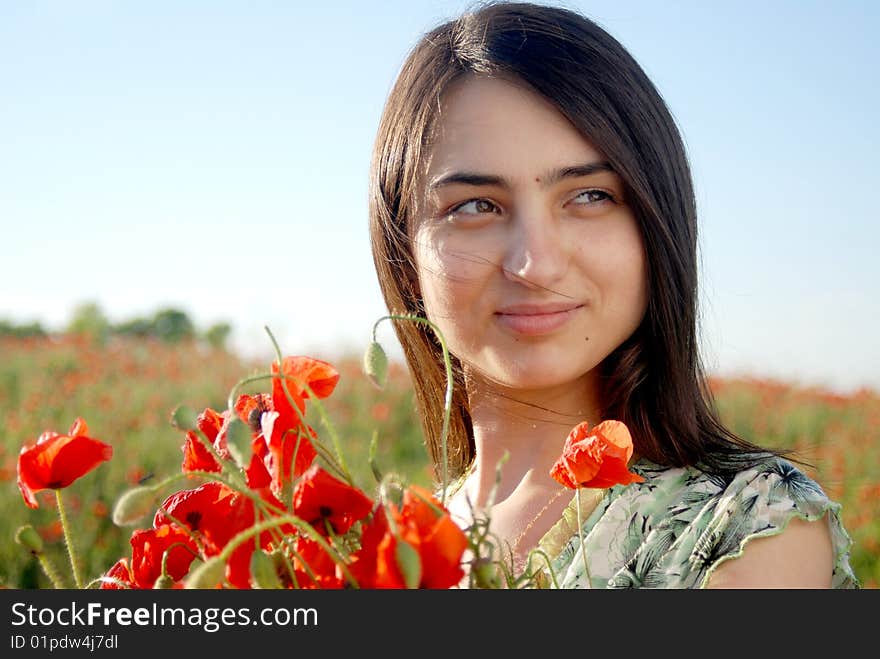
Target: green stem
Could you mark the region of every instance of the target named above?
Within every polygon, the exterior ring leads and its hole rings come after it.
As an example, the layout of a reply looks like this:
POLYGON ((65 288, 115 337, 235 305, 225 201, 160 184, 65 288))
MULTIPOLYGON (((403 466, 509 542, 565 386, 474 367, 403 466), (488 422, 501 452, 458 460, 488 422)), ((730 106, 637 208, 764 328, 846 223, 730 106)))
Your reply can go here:
MULTIPOLYGON (((189 429, 195 433, 197 439, 202 445, 212 456, 220 468, 222 473, 226 474, 229 478, 244 485, 244 480, 236 464, 233 469, 234 462, 221 456, 205 433, 196 427, 189 429)), ((230 394, 230 401, 228 407, 231 414, 234 414, 234 409, 232 405, 232 394, 230 394)), ((242 381, 236 384, 234 389, 242 385, 242 381)), ((249 380, 256 378, 247 378, 249 380)))
POLYGON ((351 585, 357 589, 357 582, 345 564, 345 558, 313 527, 301 518, 294 515, 284 515, 267 520, 254 525, 240 532, 229 541, 218 556, 222 561, 228 561, 231 555, 242 543, 247 541, 252 537, 261 533, 285 524, 290 524, 294 526, 317 542, 324 550, 336 560, 338 565, 351 585))
MULTIPOLYGON (((558 590, 559 586, 555 571, 553 568, 551 559, 546 552, 539 548, 540 549, 532 550, 543 559, 552 582, 554 588, 558 590)), ((529 579, 534 580, 534 574, 529 575, 529 579)))
POLYGON ((391 496, 388 488, 393 485, 402 491, 403 487, 396 474, 389 474, 384 477, 382 482, 378 485, 379 498, 384 510, 390 532, 396 539, 400 539, 397 523, 390 507, 390 500, 391 496))
POLYGON ((82 590, 82 579, 80 573, 79 563, 75 548, 74 540, 67 517, 63 502, 61 489, 55 489, 56 500, 64 536, 76 588, 82 590))
POLYGON ((238 381, 231 389, 227 401, 227 408, 230 412, 234 412, 234 405, 237 393, 240 388, 247 384, 268 379, 275 377, 272 373, 262 374, 246 377, 238 381))
POLYGON ((48 556, 41 552, 36 554, 35 554, 44 572, 51 582, 55 589, 61 589, 65 588, 64 580, 63 579, 58 572, 57 569, 48 556))
POLYGON ((583 528, 581 512, 581 495, 580 497, 581 488, 577 488, 575 492, 576 496, 577 522, 578 533, 580 540, 581 551, 587 584, 587 588, 592 588, 591 582, 590 573, 587 561, 585 546, 585 539, 583 533, 583 528))
MULTIPOLYGON (((234 473, 212 472, 197 470, 187 472, 184 472, 167 477, 162 481, 152 486, 157 493, 172 483, 179 481, 190 481, 194 478, 205 478, 208 482, 213 481, 221 483, 229 488, 250 498, 257 503, 262 504, 267 503, 250 489, 239 475, 234 473)), ((279 510, 277 507, 272 509, 279 510)))
MULTIPOLYGON (((301 422, 305 425, 305 419, 290 395, 285 382, 286 375, 267 373, 244 378, 236 383, 231 390, 227 402, 227 409, 234 412, 234 401, 238 390, 246 384, 264 380, 281 379, 283 388, 290 405, 297 413, 301 422)), ((326 463, 329 471, 334 471, 353 485, 345 467, 337 464, 336 460, 323 444, 317 439, 309 437, 310 442, 320 458, 326 463)), ((334 430, 328 420, 324 418, 325 425, 330 428, 331 436, 335 437, 334 430)), ((281 356, 276 342, 275 346, 280 364, 281 356)), ((216 454, 213 447, 208 447, 212 452, 216 454)), ((327 417, 321 409, 322 417, 327 417)), ((271 332, 266 328, 271 337, 271 332)), ((310 388, 308 393, 312 393, 310 388)), ((272 339, 274 344, 274 336, 272 339)))
POLYGON ((178 546, 183 548, 194 556, 195 559, 201 559, 201 555, 197 552, 194 552, 189 546, 182 542, 175 542, 168 546, 163 552, 161 562, 161 575, 167 575, 167 563, 171 550, 178 546))
MULTIPOLYGON (((178 480, 187 480, 194 476, 205 478, 211 481, 218 482, 248 498, 255 504, 255 512, 258 511, 265 515, 271 515, 274 517, 284 512, 283 508, 280 508, 262 499, 259 495, 244 484, 240 484, 233 480, 226 480, 225 475, 214 472, 196 471, 174 475, 167 478, 162 482, 153 487, 158 489, 178 480)), ((183 528, 187 528, 186 525, 172 518, 177 523, 183 528)), ((164 514, 168 515, 164 508, 160 508, 164 514)))
POLYGON ((450 356, 445 339, 440 329, 432 322, 425 318, 412 315, 403 315, 391 314, 379 318, 374 324, 372 331, 372 340, 376 343, 376 331, 379 324, 385 319, 410 321, 426 325, 431 328, 440 342, 443 355, 446 378, 446 389, 445 394, 443 423, 441 431, 441 448, 442 462, 441 469, 442 475, 441 504, 445 506, 446 497, 448 486, 448 454, 447 441, 451 410, 453 387, 453 376, 450 356))
MULTIPOLYGON (((553 568, 551 559, 539 543, 537 547, 531 550, 528 555, 526 564, 526 568, 523 575, 528 583, 536 583, 536 570, 532 570, 532 560, 533 556, 538 556, 542 558, 546 564, 546 568, 555 589, 559 588, 555 571, 553 568)), ((580 508, 578 499, 577 503, 578 507, 578 529, 581 525, 580 520, 580 508)), ((584 563, 586 568, 586 558, 584 554, 584 563)), ((576 498, 580 495, 576 492, 576 498)))
POLYGON ((307 426, 306 421, 299 407, 293 399, 287 386, 287 379, 293 380, 308 394, 310 401, 317 410, 321 419, 331 436, 336 452, 335 457, 327 450, 319 440, 309 437, 310 442, 319 454, 333 471, 337 472, 349 485, 356 485, 345 463, 337 431, 335 427, 330 420, 324 407, 307 382, 302 382, 285 375, 282 370, 283 358, 279 345, 268 326, 263 326, 274 347, 278 364, 279 374, 271 376, 279 378, 286 397, 289 403, 297 413, 302 423, 307 426))
MULTIPOLYGON (((190 481, 194 477, 206 478, 208 482, 217 482, 250 499, 254 505, 255 516, 262 515, 274 517, 286 511, 263 500, 259 495, 242 483, 238 483, 239 478, 228 478, 223 473, 199 471, 191 471, 170 476, 152 487, 157 494, 171 483, 182 480, 190 481)), ((204 550, 199 534, 192 531, 187 524, 170 514, 161 504, 158 509, 190 537, 197 546, 200 552, 204 550)))

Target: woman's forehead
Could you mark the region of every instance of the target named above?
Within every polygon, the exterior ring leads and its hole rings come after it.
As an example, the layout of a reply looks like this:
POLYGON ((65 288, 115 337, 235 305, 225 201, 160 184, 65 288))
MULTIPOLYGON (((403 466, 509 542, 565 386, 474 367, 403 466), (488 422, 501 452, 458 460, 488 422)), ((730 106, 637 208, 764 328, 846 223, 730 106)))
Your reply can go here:
POLYGON ((438 111, 422 170, 427 184, 454 171, 501 175, 509 180, 539 177, 560 167, 580 165, 603 160, 602 154, 550 102, 524 86, 506 79, 468 76, 455 82, 444 95, 438 111))

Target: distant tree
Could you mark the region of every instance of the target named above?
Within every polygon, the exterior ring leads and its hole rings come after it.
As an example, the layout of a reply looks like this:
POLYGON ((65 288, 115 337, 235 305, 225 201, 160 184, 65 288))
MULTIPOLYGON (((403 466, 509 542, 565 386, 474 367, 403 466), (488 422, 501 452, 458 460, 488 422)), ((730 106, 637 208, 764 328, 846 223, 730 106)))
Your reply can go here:
POLYGON ((230 324, 226 322, 220 322, 212 325, 204 331, 203 338, 212 348, 219 349, 226 349, 226 343, 231 332, 232 328, 230 324))
POLYGON ((155 335, 154 320, 142 317, 137 317, 118 324, 113 327, 113 333, 123 336, 129 336, 139 338, 143 338, 155 335))
POLYGON ((39 322, 34 322, 22 325, 15 324, 6 320, 0 320, 0 336, 9 336, 18 338, 41 337, 47 336, 47 332, 39 322))
POLYGON ((154 332, 156 337, 163 341, 171 343, 193 338, 196 334, 195 326, 187 314, 182 310, 171 308, 167 308, 161 310, 156 313, 153 320, 154 332))
POLYGON ((44 337, 48 335, 48 333, 39 322, 33 322, 28 324, 20 325, 17 328, 18 336, 23 338, 34 337, 44 337))
POLYGON ((85 302, 74 308, 69 322, 66 329, 66 333, 86 336, 94 341, 103 342, 109 337, 111 326, 107 318, 98 304, 94 302, 85 302))

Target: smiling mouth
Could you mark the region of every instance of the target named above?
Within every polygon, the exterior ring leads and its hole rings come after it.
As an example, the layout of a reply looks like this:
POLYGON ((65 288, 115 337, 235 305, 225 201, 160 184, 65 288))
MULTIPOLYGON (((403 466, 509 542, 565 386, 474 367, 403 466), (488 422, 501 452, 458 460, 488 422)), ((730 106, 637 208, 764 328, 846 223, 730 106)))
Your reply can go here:
POLYGON ((567 324, 571 319, 584 305, 568 305, 513 305, 495 313, 495 317, 502 326, 517 334, 528 336, 537 336, 552 333, 567 324))

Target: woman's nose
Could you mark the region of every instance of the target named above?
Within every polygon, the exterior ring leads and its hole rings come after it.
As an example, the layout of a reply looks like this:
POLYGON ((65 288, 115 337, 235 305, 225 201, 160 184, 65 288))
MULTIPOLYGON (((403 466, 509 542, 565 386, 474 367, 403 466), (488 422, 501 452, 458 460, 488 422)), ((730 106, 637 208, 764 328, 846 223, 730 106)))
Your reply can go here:
POLYGON ((504 273, 507 278, 535 289, 548 289, 563 278, 569 265, 570 246, 565 246, 559 226, 549 213, 533 212, 513 220, 502 266, 504 273))

